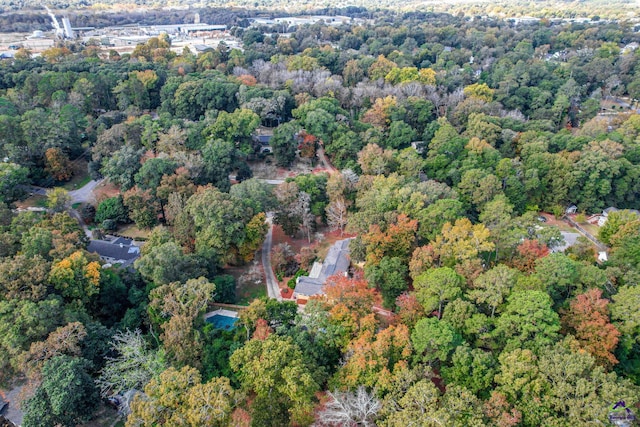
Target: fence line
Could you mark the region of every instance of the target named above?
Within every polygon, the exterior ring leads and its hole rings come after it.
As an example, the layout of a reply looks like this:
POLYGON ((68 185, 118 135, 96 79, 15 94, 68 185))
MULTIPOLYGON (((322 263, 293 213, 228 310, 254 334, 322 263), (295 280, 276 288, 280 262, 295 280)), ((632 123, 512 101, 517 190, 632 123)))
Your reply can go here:
POLYGON ((585 229, 579 225, 579 224, 569 217, 565 215, 563 218, 579 231, 582 234, 586 237, 593 243, 597 246, 600 251, 606 251, 608 248, 601 242, 585 229))

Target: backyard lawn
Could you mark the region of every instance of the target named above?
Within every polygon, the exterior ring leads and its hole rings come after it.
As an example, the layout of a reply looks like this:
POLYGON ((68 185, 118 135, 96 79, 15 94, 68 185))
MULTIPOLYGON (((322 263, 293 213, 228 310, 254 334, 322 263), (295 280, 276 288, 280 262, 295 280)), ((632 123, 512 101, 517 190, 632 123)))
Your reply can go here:
POLYGON ((140 229, 134 224, 128 224, 123 226, 122 226, 117 229, 117 233, 122 236, 130 238, 137 240, 146 240, 148 237, 151 231, 150 229, 140 229))

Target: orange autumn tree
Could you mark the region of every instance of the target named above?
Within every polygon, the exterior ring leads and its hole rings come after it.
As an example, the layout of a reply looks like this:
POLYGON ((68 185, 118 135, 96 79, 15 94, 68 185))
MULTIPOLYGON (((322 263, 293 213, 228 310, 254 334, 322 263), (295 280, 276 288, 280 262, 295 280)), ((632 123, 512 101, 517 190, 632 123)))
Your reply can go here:
POLYGON ((340 348, 346 348, 351 339, 366 330, 376 331, 377 323, 372 308, 374 304, 379 303, 379 298, 373 289, 369 288, 368 284, 360 274, 353 278, 349 278, 339 275, 329 276, 323 289, 325 294, 323 300, 329 312, 329 319, 331 323, 340 327, 340 348))
POLYGON ((398 315, 403 324, 413 328, 418 321, 425 316, 424 308, 420 303, 415 293, 403 292, 396 300, 396 304, 398 307, 398 315))
POLYGON ((71 163, 67 155, 58 148, 50 148, 46 150, 45 155, 46 170, 52 177, 58 181, 66 181, 72 178, 72 170, 71 163))
POLYGON ((365 112, 362 118, 362 122, 367 123, 383 131, 387 129, 391 122, 391 112, 397 105, 397 99, 393 96, 388 96, 384 98, 377 98, 371 108, 365 112))
POLYGON ((549 248, 545 244, 540 242, 536 239, 530 240, 526 238, 517 248, 518 254, 512 262, 512 266, 524 272, 529 273, 534 272, 536 261, 541 258, 546 257, 550 252, 549 248))
POLYGON ((406 325, 401 324, 396 326, 391 326, 377 333, 371 330, 366 330, 349 344, 347 354, 351 354, 345 364, 335 375, 336 385, 341 388, 353 389, 361 385, 370 388, 386 388, 386 382, 399 370, 404 369, 412 353, 412 348, 409 330, 406 325))
POLYGON ((300 152, 300 157, 305 158, 313 159, 315 157, 318 140, 317 137, 302 130, 299 135, 300 141, 298 148, 300 152))
POLYGON ((366 259, 367 265, 375 265, 379 263, 383 257, 397 257, 408 262, 415 245, 416 239, 416 233, 418 224, 417 220, 411 220, 406 214, 400 214, 395 222, 389 225, 386 231, 383 231, 377 223, 370 226, 369 232, 362 237, 367 252, 366 259))
POLYGON ((620 337, 620 333, 614 325, 610 323, 608 305, 610 301, 602 297, 602 290, 594 288, 584 293, 579 295, 570 303, 570 308, 562 320, 565 325, 575 336, 580 346, 594 357, 599 364, 609 367, 619 363, 613 353, 620 337))

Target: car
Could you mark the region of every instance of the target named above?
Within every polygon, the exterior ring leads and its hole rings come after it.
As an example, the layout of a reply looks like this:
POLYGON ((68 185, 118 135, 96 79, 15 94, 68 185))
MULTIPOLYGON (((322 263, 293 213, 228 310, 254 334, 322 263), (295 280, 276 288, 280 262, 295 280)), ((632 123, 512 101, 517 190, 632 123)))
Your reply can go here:
POLYGON ((547 218, 543 216, 538 216, 537 219, 538 221, 543 222, 547 222, 547 218))

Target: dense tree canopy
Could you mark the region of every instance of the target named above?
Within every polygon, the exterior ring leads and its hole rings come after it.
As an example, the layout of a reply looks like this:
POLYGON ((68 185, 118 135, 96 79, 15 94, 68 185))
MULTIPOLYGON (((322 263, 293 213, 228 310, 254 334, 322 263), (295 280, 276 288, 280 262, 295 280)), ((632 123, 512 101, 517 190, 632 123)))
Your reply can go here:
MULTIPOLYGON (((204 52, 174 51, 170 34, 150 38, 127 53, 102 51, 98 43, 66 40, 32 58, 24 48, 0 65, 0 385, 10 387, 24 377, 25 425, 75 425, 111 411, 101 406, 99 395, 123 402, 127 425, 210 426, 362 425, 573 426, 604 423, 611 404, 623 399, 634 409, 640 398, 640 219, 640 120, 635 108, 640 96, 640 39, 633 21, 596 1, 539 10, 549 2, 471 5, 462 13, 370 11, 360 7, 328 8, 322 13, 355 18, 346 23, 270 24, 248 21, 257 11, 201 8, 203 22, 224 22, 243 49, 223 43, 204 52), (272 266, 283 289, 329 258, 328 249, 338 238, 350 237, 347 274, 329 275, 319 295, 284 301, 265 298, 264 274, 272 266), (99 239, 113 232, 145 239, 139 258, 129 268, 113 268, 86 251, 89 235, 99 239), (234 327, 220 328, 202 315, 224 303, 242 304, 234 327), (573 219, 603 243, 580 239, 567 250, 573 238, 562 218, 571 204, 577 211, 573 219), (70 189, 89 178, 106 178, 92 197, 70 189), (260 269, 260 251, 268 234, 274 239, 270 266, 260 269), (519 18, 533 10, 541 20, 519 18)), ((72 13, 74 25, 125 19, 124 14, 72 13)), ((149 11, 148 22, 192 19, 193 11, 149 11)), ((0 18, 0 28, 22 26, 42 16, 32 12, 0 18)), ((446 4, 433 7, 458 12, 463 6, 446 4)))

